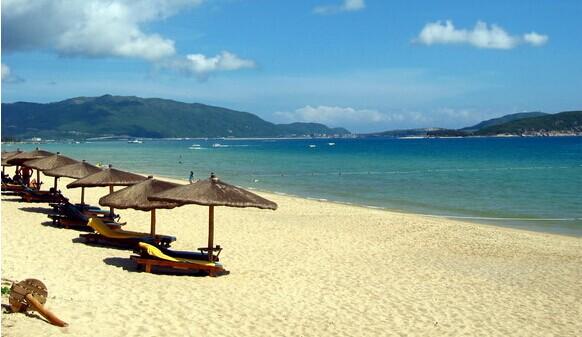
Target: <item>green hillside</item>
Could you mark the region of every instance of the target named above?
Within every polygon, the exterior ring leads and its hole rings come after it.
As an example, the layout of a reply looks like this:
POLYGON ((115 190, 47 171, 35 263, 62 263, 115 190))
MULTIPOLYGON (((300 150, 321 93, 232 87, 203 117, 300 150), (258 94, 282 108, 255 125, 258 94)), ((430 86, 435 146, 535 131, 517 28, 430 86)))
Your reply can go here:
POLYGON ((510 114, 497 118, 487 120, 479 123, 473 126, 460 129, 463 131, 472 132, 480 130, 485 128, 503 124, 516 120, 524 119, 534 117, 546 116, 548 114, 541 112, 525 112, 521 113, 510 114))
POLYGON ((565 132, 582 133, 582 111, 568 111, 555 114, 547 115, 516 120, 484 128, 476 132, 476 135, 514 134, 524 134, 540 132, 565 132))
POLYGON ((13 137, 26 138, 36 136, 44 138, 84 138, 106 136, 120 136, 162 138, 173 137, 272 137, 320 134, 324 135, 345 134, 350 132, 342 128, 331 129, 322 124, 312 123, 275 124, 266 121, 250 113, 196 103, 191 104, 162 99, 104 95, 99 97, 80 97, 53 103, 44 104, 20 102, 2 105, 2 137, 13 137))
POLYGON ((456 130, 452 129, 432 128, 418 129, 396 130, 365 134, 358 135, 363 138, 380 137, 455 137, 478 136, 492 136, 501 134, 542 136, 553 135, 582 135, 582 111, 568 111, 555 114, 551 114, 535 112, 512 114, 497 118, 481 122, 473 126, 456 130))

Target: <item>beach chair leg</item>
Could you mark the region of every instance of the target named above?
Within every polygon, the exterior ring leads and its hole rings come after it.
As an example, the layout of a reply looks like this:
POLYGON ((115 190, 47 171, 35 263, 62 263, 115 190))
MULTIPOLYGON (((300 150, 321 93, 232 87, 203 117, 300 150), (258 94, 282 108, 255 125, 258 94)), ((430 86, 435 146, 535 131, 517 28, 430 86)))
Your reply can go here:
POLYGON ((151 273, 151 269, 152 267, 150 263, 146 263, 145 266, 145 272, 147 273, 151 273))

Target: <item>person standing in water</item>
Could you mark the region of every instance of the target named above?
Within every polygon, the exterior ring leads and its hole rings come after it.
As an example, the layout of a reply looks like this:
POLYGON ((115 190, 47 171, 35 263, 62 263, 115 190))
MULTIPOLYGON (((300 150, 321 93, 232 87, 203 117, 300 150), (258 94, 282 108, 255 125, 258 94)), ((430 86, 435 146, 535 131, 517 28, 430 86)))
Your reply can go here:
POLYGON ((190 171, 189 179, 189 183, 191 184, 193 183, 194 175, 193 171, 190 171))

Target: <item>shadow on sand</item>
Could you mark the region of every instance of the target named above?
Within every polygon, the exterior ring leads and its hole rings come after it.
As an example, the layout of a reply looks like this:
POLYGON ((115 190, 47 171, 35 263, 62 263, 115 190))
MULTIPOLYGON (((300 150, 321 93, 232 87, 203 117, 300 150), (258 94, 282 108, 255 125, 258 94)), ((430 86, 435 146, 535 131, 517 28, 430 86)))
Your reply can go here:
POLYGON ((52 208, 36 207, 22 207, 18 209, 27 212, 37 213, 48 214, 52 214, 53 212, 52 208))

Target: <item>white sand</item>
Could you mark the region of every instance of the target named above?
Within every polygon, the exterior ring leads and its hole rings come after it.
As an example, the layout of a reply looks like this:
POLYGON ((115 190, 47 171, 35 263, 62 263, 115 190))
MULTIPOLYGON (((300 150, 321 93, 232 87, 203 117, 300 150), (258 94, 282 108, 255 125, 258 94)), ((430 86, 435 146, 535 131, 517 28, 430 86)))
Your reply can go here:
MULTIPOLYGON (((72 242, 80 232, 46 226, 48 205, 15 202, 13 197, 2 196, 2 277, 14 280, 37 277, 47 285, 49 292, 47 307, 71 325, 65 329, 51 326, 37 315, 2 314, 2 332, 3 336, 232 336, 578 336, 582 330, 582 239, 445 220, 260 193, 280 205, 277 211, 220 207, 216 209, 215 242, 225 247, 220 259, 232 274, 218 278, 158 275, 137 272, 129 257, 132 251, 98 247, 72 242)), ((208 208, 190 205, 158 212, 158 232, 178 237, 172 248, 189 250, 206 245, 208 208)), ((149 231, 149 213, 130 210, 119 210, 128 230, 149 231)), ((106 189, 87 189, 87 201, 96 205, 99 197, 108 193, 106 189)), ((78 203, 80 190, 65 190, 65 195, 78 203)), ((71 180, 61 179, 60 187, 71 180)))

